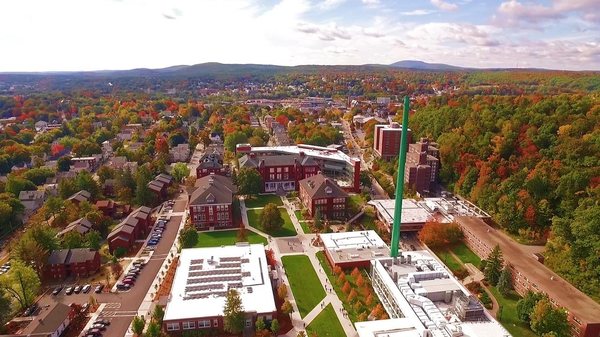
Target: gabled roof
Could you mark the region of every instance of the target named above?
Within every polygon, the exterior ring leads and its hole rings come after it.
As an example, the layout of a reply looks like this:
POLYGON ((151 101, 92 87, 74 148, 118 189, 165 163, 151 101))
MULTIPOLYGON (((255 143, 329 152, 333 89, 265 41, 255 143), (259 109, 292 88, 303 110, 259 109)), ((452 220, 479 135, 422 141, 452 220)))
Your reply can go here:
POLYGON ((47 264, 65 264, 68 258, 69 253, 69 249, 62 249, 60 250, 55 250, 51 252, 47 260, 47 264))
POLYGON ((74 230, 81 234, 85 234, 93 228, 93 224, 86 218, 81 218, 79 219, 74 221, 68 225, 62 231, 57 234, 57 236, 61 236, 69 232, 74 230))
POLYGON ((198 167, 201 168, 222 168, 223 166, 223 159, 221 154, 215 150, 211 153, 207 153, 205 154, 200 158, 198 167))
POLYGON ((49 336, 55 333, 65 321, 69 318, 72 308, 64 303, 56 302, 46 308, 42 308, 37 317, 23 330, 22 334, 26 336, 30 335, 37 336, 45 335, 49 336))
POLYGON ((340 187, 331 179, 327 177, 322 174, 317 174, 317 175, 304 179, 300 181, 300 188, 304 189, 311 199, 318 198, 344 198, 348 197, 348 193, 346 192, 340 187))
POLYGON ((21 191, 19 194, 19 200, 23 201, 26 200, 41 200, 45 198, 45 191, 41 190, 37 190, 33 191, 21 191))
POLYGON ((209 203, 222 204, 224 203, 229 204, 233 202, 233 194, 237 192, 237 187, 233 185, 232 180, 228 177, 212 174, 201 178, 196 181, 196 189, 191 195, 189 205, 211 204, 209 203))
POLYGON ((82 190, 74 194, 66 200, 75 200, 80 202, 83 201, 88 201, 91 197, 91 193, 85 190, 82 190))
POLYGON ((73 249, 66 249, 56 250, 52 251, 49 257, 48 256, 47 264, 64 264, 79 263, 88 261, 93 260, 98 252, 94 250, 87 248, 77 248, 73 249))

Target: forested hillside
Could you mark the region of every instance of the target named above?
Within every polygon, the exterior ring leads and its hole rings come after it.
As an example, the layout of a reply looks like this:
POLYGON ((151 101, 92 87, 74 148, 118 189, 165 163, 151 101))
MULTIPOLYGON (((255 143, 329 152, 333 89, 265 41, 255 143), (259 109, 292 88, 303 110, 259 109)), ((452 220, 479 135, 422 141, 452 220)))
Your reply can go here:
POLYGON ((544 241, 548 237, 546 245, 546 264, 564 276, 583 291, 600 301, 600 189, 600 96, 596 94, 564 94, 555 96, 530 95, 526 96, 482 96, 434 97, 426 103, 417 103, 410 124, 416 136, 430 136, 439 143, 442 163, 440 177, 449 188, 475 202, 491 214, 498 224, 508 232, 526 242, 544 241))

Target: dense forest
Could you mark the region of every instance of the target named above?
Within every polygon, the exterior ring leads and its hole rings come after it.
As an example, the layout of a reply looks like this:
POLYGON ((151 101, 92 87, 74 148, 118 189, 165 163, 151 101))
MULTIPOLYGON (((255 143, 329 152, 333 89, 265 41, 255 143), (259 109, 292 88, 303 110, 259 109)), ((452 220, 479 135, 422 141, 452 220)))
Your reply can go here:
POLYGON ((473 201, 490 213, 498 224, 509 233, 525 243, 546 243, 546 264, 564 276, 583 291, 600 301, 600 176, 600 96, 596 94, 565 94, 545 96, 535 94, 514 96, 477 95, 473 96, 435 97, 424 103, 417 103, 410 122, 416 137, 429 136, 439 143, 442 164, 440 177, 449 188, 473 201))

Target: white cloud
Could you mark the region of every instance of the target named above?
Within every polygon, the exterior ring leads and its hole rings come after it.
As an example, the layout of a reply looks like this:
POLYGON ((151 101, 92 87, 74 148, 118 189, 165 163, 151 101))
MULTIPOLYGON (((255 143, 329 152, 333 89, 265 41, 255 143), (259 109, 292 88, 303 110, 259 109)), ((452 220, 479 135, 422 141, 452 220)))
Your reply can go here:
POLYGON ((459 7, 455 4, 451 3, 441 0, 430 0, 431 4, 440 9, 440 10, 449 11, 453 11, 457 9, 459 7))
POLYGON ((427 42, 434 44, 446 45, 452 43, 457 43, 478 46, 496 46, 501 43, 493 37, 493 33, 498 30, 492 26, 467 24, 447 23, 429 23, 416 26, 407 32, 406 36, 413 39, 414 41, 427 42))
POLYGON ((363 4, 368 5, 376 5, 380 4, 380 0, 361 0, 363 4))
POLYGON ((585 20, 594 23, 600 23, 600 2, 597 0, 554 0, 550 5, 546 5, 531 3, 523 3, 517 0, 511 0, 501 3, 494 18, 494 22, 500 25, 511 26, 526 24, 538 24, 546 22, 550 20, 556 20, 565 18, 571 13, 577 13, 585 20))
POLYGON ((427 15, 435 12, 431 10, 420 9, 416 9, 416 10, 401 12, 400 13, 401 15, 410 16, 418 16, 427 15))
POLYGON ((345 0, 324 0, 318 4, 318 6, 320 9, 327 10, 333 9, 347 1, 345 0))

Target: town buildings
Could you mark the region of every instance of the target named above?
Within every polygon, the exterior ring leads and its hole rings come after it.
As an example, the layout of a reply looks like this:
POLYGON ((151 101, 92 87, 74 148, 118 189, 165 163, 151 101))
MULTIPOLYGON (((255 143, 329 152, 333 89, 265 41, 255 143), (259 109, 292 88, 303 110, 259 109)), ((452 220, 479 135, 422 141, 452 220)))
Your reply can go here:
POLYGON ((76 310, 70 306, 60 302, 53 301, 50 305, 41 308, 35 319, 31 319, 29 323, 14 335, 0 335, 1 337, 24 336, 47 337, 57 337, 62 335, 69 325, 71 321, 76 315, 76 310))
POLYGON ((196 173, 197 179, 211 174, 212 173, 218 175, 225 175, 228 173, 224 165, 223 160, 223 156, 221 152, 214 148, 210 148, 200 159, 198 165, 196 169, 196 173))
POLYGON ((169 150, 169 154, 172 161, 173 162, 187 162, 189 158, 190 154, 190 148, 188 143, 182 143, 174 147, 169 150))
MULTIPOLYGON (((398 156, 400 148, 402 130, 402 126, 394 121, 389 124, 379 124, 375 125, 374 136, 374 145, 373 145, 376 155, 385 160, 389 160, 398 156)), ((408 128, 408 143, 410 143, 412 139, 412 131, 408 128)))
POLYGON ((63 236, 68 233, 72 231, 76 232, 82 235, 84 235, 93 229, 93 224, 86 218, 81 218, 72 222, 68 225, 61 231, 57 234, 58 237, 63 236))
POLYGON ((320 173, 299 181, 299 195, 303 205, 307 208, 310 215, 314 217, 318 211, 323 219, 345 219, 347 215, 347 207, 348 193, 340 187, 331 179, 320 173))
POLYGON ((75 249, 67 249, 55 250, 50 253, 44 268, 44 277, 49 279, 60 280, 69 277, 86 277, 98 271, 101 264, 100 255, 97 251, 87 248, 77 248, 75 249))
POLYGON ((240 168, 245 167, 256 168, 259 172, 263 181, 262 192, 286 192, 299 190, 299 181, 314 175, 320 172, 335 180, 337 184, 347 191, 360 192, 360 159, 351 157, 336 149, 302 144, 291 146, 257 147, 253 147, 248 144, 238 144, 235 150, 239 153, 247 153, 239 159, 240 168))
POLYGON ((211 174, 200 178, 195 182, 196 190, 190 195, 189 206, 189 211, 191 223, 199 230, 204 230, 212 228, 229 228, 234 227, 233 216, 233 195, 237 192, 237 188, 233 183, 231 178, 214 174, 211 174))
POLYGON ((107 239, 109 246, 109 250, 112 254, 116 249, 120 248, 125 251, 127 251, 134 246, 135 240, 148 233, 153 223, 152 216, 152 211, 149 207, 141 206, 130 214, 108 234, 107 239))
POLYGON ((600 305, 544 265, 523 247, 505 235, 489 225, 482 219, 475 217, 460 216, 455 218, 462 230, 466 244, 482 259, 486 259, 493 248, 498 244, 503 254, 504 260, 509 266, 512 273, 514 290, 523 295, 528 291, 546 293, 553 304, 567 309, 568 317, 571 324, 573 336, 586 337, 600 337, 600 305))
POLYGON ((404 178, 409 187, 421 195, 426 195, 435 188, 439 174, 439 151, 435 145, 435 143, 430 143, 427 138, 421 138, 420 141, 415 144, 409 144, 408 149, 404 178))
POLYGON ((337 233, 320 233, 318 235, 323 245, 327 259, 332 268, 337 266, 343 269, 364 268, 368 268, 371 264, 371 260, 375 258, 389 256, 390 250, 382 239, 371 229, 366 231, 341 232, 337 233))
POLYGON ((227 291, 233 288, 239 293, 245 313, 245 326, 253 330, 254 323, 258 317, 262 317, 267 323, 275 317, 277 309, 275 303, 264 246, 260 244, 240 244, 233 246, 226 246, 210 248, 203 248, 183 249, 181 253, 163 318, 163 330, 170 334, 175 334, 190 330, 203 330, 207 333, 219 334, 223 329, 223 309, 225 304, 227 291))

